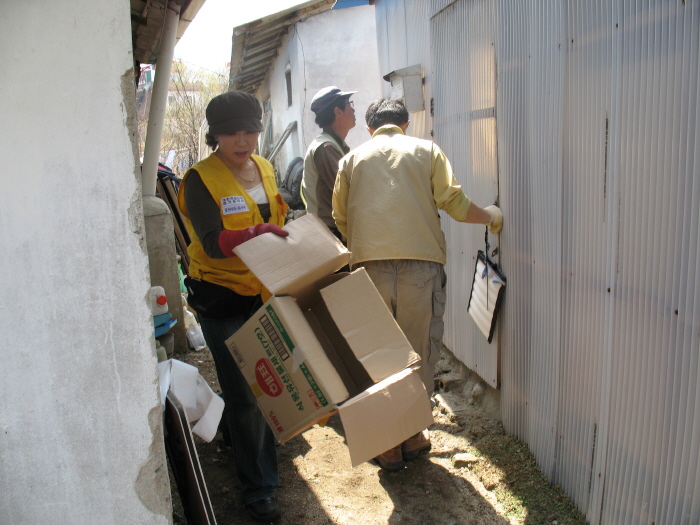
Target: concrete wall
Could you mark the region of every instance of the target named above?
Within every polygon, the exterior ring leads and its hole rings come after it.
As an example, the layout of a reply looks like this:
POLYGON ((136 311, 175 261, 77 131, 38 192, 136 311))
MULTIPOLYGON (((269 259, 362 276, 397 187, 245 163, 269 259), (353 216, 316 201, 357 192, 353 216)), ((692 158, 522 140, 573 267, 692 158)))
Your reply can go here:
POLYGON ((188 349, 188 343, 185 328, 179 275, 177 265, 177 256, 173 231, 173 218, 172 213, 165 201, 158 197, 152 196, 143 196, 142 201, 144 216, 144 226, 147 244, 148 259, 150 263, 150 281, 153 286, 162 286, 168 301, 168 311, 177 322, 166 334, 159 336, 159 340, 166 348, 169 357, 177 358, 177 354, 187 353, 188 349))
POLYGON ((358 123, 349 133, 346 141, 351 148, 358 146, 370 138, 363 115, 370 103, 381 97, 382 80, 378 65, 374 7, 370 5, 350 8, 327 11, 298 23, 290 31, 268 76, 258 92, 258 97, 263 101, 269 96, 272 102, 274 132, 277 137, 282 134, 289 123, 296 120, 299 125, 287 141, 283 150, 278 156, 277 168, 284 174, 288 164, 295 157, 303 157, 309 144, 321 130, 314 122, 315 115, 310 110, 311 100, 317 91, 326 86, 335 85, 344 90, 358 91, 353 97, 358 123), (288 107, 285 72, 290 65, 293 90, 293 103, 288 107))
POLYGON ((258 90, 256 96, 263 102, 269 99, 272 106, 273 121, 272 121, 274 140, 277 141, 291 122, 296 121, 298 126, 291 134, 273 162, 280 176, 284 176, 290 161, 296 157, 303 156, 302 119, 302 106, 304 102, 304 95, 298 79, 300 66, 303 74, 303 64, 299 64, 297 49, 299 45, 295 30, 291 29, 285 38, 271 69, 267 77, 258 90), (288 66, 290 68, 292 81, 292 94, 293 104, 288 107, 285 73, 288 66))
POLYGON ((0 24, 0 60, 5 74, 0 94, 0 110, 4 123, 0 145, 2 192, 0 198, 0 251, 3 255, 0 302, 0 476, 0 523, 25 524, 48 523, 126 523, 153 524, 171 522, 169 487, 163 444, 151 315, 146 300, 150 284, 145 246, 140 183, 135 152, 134 98, 129 3, 104 0, 30 1, 5 3, 0 24))

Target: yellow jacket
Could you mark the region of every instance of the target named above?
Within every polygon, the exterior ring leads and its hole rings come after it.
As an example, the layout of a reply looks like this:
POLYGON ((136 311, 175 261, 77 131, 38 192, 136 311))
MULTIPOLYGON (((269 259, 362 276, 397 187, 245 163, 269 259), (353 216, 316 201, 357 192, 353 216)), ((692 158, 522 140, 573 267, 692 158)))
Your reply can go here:
POLYGON ((375 131, 371 140, 356 148, 341 159, 333 196, 333 216, 339 231, 346 236, 351 254, 351 267, 369 260, 407 259, 433 261, 444 265, 446 260, 445 238, 441 228, 438 210, 443 210, 458 222, 465 220, 471 201, 462 191, 455 178, 448 160, 440 148, 433 142, 406 136, 398 126, 384 125, 375 131))
MULTIPOLYGON (((210 156, 194 165, 185 175, 181 183, 178 195, 178 204, 185 218, 186 226, 192 241, 188 249, 190 259, 189 276, 227 287, 240 295, 250 296, 261 294, 264 301, 271 295, 243 262, 237 256, 220 259, 215 259, 207 256, 189 218, 185 202, 184 191, 190 170, 196 170, 219 207, 224 230, 238 230, 247 228, 264 222, 257 205, 222 162, 214 153, 210 156)), ((278 191, 273 168, 269 162, 260 156, 252 155, 251 158, 255 163, 261 175, 262 183, 269 200, 271 216, 269 222, 283 227, 287 207, 278 191)))

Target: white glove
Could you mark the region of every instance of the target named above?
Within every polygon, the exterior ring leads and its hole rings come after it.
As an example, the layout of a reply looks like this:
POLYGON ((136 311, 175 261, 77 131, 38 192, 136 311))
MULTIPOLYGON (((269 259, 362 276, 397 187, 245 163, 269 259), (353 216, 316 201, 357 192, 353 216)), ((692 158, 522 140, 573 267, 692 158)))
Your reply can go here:
POLYGON ((500 208, 494 205, 491 205, 483 209, 491 216, 489 221, 486 225, 490 233, 498 233, 501 231, 503 224, 503 215, 500 208))

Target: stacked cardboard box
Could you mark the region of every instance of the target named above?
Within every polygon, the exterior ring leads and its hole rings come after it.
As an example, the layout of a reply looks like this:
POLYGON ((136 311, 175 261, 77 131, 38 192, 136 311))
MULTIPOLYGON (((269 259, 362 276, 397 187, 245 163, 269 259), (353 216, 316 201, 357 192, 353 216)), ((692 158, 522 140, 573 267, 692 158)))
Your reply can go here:
POLYGON ((341 418, 353 466, 369 460, 429 426, 433 422, 429 400, 416 368, 420 361, 363 268, 350 273, 333 274, 349 261, 349 252, 314 215, 307 215, 288 224, 289 236, 264 235, 240 245, 235 251, 268 289, 274 294, 243 327, 227 341, 227 345, 256 396, 261 409, 279 441, 283 442, 337 411, 341 418))

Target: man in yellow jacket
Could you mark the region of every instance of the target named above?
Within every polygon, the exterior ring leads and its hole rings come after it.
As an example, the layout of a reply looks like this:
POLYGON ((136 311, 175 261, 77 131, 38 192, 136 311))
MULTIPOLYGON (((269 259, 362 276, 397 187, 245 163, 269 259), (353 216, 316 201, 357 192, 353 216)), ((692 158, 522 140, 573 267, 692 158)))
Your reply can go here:
MULTIPOLYGON (((429 396, 433 391, 434 363, 438 360, 443 334, 443 316, 446 297, 444 265, 446 261, 445 238, 440 226, 438 210, 443 210, 458 222, 486 224, 492 233, 499 233, 504 219, 499 208, 493 205, 483 209, 471 202, 456 182, 448 159, 435 143, 404 135, 409 123, 408 112, 401 101, 382 99, 371 104, 366 113, 366 120, 372 139, 344 156, 340 162, 333 195, 333 217, 340 233, 346 237, 351 254, 350 267, 364 266, 371 278, 416 352, 421 356, 422 378, 429 396)), ((385 470, 398 470, 421 452, 430 448, 430 438, 425 430, 375 459, 385 470)))

